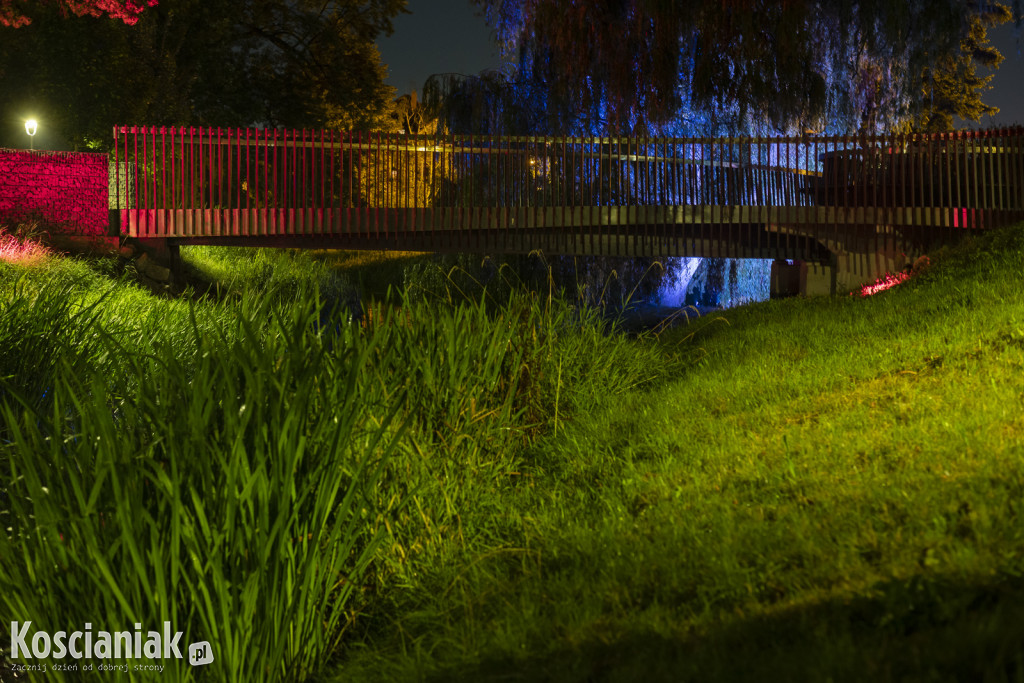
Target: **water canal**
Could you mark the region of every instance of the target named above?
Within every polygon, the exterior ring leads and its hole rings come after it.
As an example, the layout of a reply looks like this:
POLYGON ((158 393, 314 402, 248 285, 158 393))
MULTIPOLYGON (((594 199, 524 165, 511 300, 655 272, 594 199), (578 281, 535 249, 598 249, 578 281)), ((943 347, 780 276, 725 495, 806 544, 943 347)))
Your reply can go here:
POLYGON ((540 292, 551 286, 587 304, 615 311, 636 308, 673 310, 690 306, 702 311, 733 307, 769 299, 771 260, 675 257, 660 259, 643 258, 562 256, 544 257, 538 255, 487 257, 465 254, 446 254, 433 256, 406 266, 403 274, 404 286, 435 292, 451 283, 464 292, 484 285, 492 292, 518 285, 540 292))

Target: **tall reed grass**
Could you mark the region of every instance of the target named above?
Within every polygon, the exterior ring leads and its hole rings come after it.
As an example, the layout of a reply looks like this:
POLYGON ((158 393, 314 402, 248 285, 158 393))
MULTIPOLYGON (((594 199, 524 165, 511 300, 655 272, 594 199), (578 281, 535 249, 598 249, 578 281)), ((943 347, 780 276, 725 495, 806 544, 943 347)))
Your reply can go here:
MULTIPOLYGON (((303 680, 335 649, 349 616, 349 601, 377 548, 372 491, 401 431, 392 421, 402 396, 385 403, 353 391, 373 345, 344 329, 328 336, 318 327, 319 312, 311 300, 305 308, 242 307, 230 329, 206 337, 194 322, 189 354, 167 339, 156 339, 148 349, 127 348, 101 331, 96 342, 106 353, 121 355, 123 374, 110 376, 68 354, 58 354, 52 366, 49 406, 42 410, 28 387, 7 378, 1 412, 8 531, 0 536, 0 604, 5 617, 33 621, 34 628, 54 632, 89 622, 127 631, 137 622, 155 630, 166 620, 184 633, 184 642, 211 641, 216 659, 207 669, 193 669, 180 660, 164 661, 177 680, 303 680)), ((42 291, 33 304, 53 313, 63 292, 42 291)))
MULTIPOLYGON (((431 558, 474 552, 488 542, 491 531, 474 520, 494 513, 495 491, 515 484, 530 442, 565 423, 609 391, 627 391, 665 374, 662 352, 607 333, 599 314, 524 289, 501 299, 414 301, 407 295, 362 325, 334 289, 322 294, 325 272, 274 271, 279 262, 271 257, 258 267, 266 277, 240 277, 220 302, 168 302, 59 258, 45 268, 0 271, 0 539, 0 623, 32 620, 34 630, 75 629, 87 622, 105 630, 157 629, 165 620, 184 633, 182 642, 211 641, 215 661, 195 669, 178 660, 164 661, 175 680, 286 681, 308 679, 346 642, 346 629, 357 622, 372 624, 397 587, 414 582, 431 558)), ((29 680, 62 680, 59 674, 29 674, 29 680)))

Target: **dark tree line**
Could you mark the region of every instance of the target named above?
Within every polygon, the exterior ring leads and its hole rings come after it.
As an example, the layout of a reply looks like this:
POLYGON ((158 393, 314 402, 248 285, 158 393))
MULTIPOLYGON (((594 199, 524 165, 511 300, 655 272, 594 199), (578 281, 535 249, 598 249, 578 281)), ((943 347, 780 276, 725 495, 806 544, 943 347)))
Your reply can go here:
POLYGON ((167 0, 142 11, 133 26, 109 17, 75 16, 52 4, 34 6, 30 25, 0 28, 0 114, 5 120, 4 131, 16 131, 16 120, 32 109, 50 130, 59 129, 67 145, 79 149, 109 146, 112 126, 118 123, 144 123, 150 125, 272 126, 351 129, 375 126, 393 100, 393 90, 384 84, 385 69, 375 44, 377 36, 391 32, 391 19, 404 9, 405 0, 167 0))

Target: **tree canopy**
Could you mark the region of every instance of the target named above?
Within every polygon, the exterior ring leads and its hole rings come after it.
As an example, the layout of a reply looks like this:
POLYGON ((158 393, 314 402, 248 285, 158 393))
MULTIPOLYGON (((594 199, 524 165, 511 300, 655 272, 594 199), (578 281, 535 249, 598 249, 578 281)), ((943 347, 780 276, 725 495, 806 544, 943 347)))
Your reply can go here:
POLYGON ((29 15, 33 8, 39 10, 48 5, 54 5, 65 14, 69 12, 77 16, 108 17, 122 21, 130 26, 136 23, 145 6, 152 7, 158 5, 157 0, 145 0, 145 5, 129 0, 57 0, 53 3, 39 2, 30 3, 26 0, 0 0, 0 26, 15 28, 28 25, 32 20, 29 15))
POLYGON ((976 17, 998 3, 976 0, 702 0, 683 2, 638 0, 478 0, 516 66, 514 81, 542 84, 549 96, 548 111, 574 129, 597 127, 645 131, 677 122, 681 112, 695 113, 717 124, 742 125, 753 117, 778 129, 842 127, 846 130, 890 125, 906 119, 920 102, 923 74, 934 73, 943 60, 958 53, 977 25, 976 17))
POLYGON ((4 92, 3 115, 9 121, 30 108, 51 128, 58 127, 69 145, 78 148, 107 146, 114 124, 302 127, 347 129, 373 126, 385 113, 395 93, 384 83, 385 69, 375 44, 377 36, 392 31, 391 19, 405 8, 405 0, 176 0, 145 9, 133 26, 108 18, 64 16, 58 6, 43 6, 28 27, 0 29, 0 92, 4 92))
POLYGON ((1010 9, 998 3, 979 4, 971 18, 967 35, 962 39, 958 50, 938 57, 922 72, 921 104, 911 123, 913 128, 933 132, 953 130, 955 117, 967 120, 979 121, 982 116, 998 113, 998 108, 984 103, 982 97, 993 74, 979 75, 978 67, 994 70, 1004 60, 1003 55, 988 42, 987 29, 1011 20, 1012 16, 1010 9))

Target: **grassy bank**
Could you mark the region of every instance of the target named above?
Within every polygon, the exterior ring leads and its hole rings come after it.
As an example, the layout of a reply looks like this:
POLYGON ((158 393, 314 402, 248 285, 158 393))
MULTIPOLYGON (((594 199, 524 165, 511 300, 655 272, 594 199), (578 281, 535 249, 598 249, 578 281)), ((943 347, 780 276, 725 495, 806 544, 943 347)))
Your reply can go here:
POLYGON ((350 649, 334 680, 590 681, 595 680, 1021 680, 1024 675, 1024 563, 1022 407, 1024 400, 1024 298, 1020 291, 1024 244, 1018 228, 938 256, 931 271, 878 296, 771 302, 715 315, 660 336, 659 349, 687 357, 685 366, 653 387, 596 402, 522 451, 521 479, 496 493, 493 516, 481 520, 472 509, 474 529, 490 529, 494 541, 474 548, 453 541, 451 555, 420 567, 407 587, 385 595, 362 650, 350 649))
POLYGON ((376 263, 338 269, 326 256, 195 250, 192 265, 221 286, 216 296, 169 300, 152 297, 108 264, 47 257, 22 265, 0 264, 0 527, 0 623, 29 619, 51 631, 91 622, 118 629, 172 619, 186 642, 209 639, 218 658, 208 667, 177 666, 164 676, 176 680, 807 680, 1023 680, 1024 653, 1024 450, 1021 438, 1024 366, 1024 236, 1016 228, 935 256, 931 270, 876 297, 777 301, 709 316, 665 332, 632 338, 609 332, 600 317, 542 289, 463 298, 434 276, 429 295, 405 296, 362 325, 353 315, 353 288, 387 289, 376 263))

